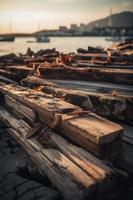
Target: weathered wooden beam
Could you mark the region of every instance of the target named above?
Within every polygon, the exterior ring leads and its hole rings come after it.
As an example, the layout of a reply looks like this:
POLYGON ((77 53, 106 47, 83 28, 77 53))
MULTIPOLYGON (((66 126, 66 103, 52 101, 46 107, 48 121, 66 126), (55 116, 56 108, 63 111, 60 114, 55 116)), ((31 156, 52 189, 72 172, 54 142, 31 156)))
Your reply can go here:
MULTIPOLYGON (((90 110, 101 116, 111 119, 117 120, 125 122, 129 124, 133 124, 133 97, 128 95, 122 95, 120 91, 117 91, 113 96, 113 91, 112 89, 112 93, 108 93, 108 88, 106 92, 99 92, 97 88, 96 92, 88 91, 87 92, 79 90, 71 89, 67 89, 53 83, 45 79, 39 78, 32 76, 33 77, 28 77, 22 80, 21 83, 24 86, 36 89, 52 95, 58 98, 64 99, 66 101, 87 110, 90 110)), ((121 91, 125 93, 126 90, 125 89, 121 91)))
POLYGON ((92 113, 89 114, 85 115, 84 115, 70 116, 69 117, 64 115, 62 120, 61 129, 61 133, 67 137, 69 137, 72 141, 77 143, 80 146, 101 158, 113 160, 116 157, 120 149, 120 144, 122 129, 120 126, 116 127, 115 123, 107 121, 104 119, 92 113))
POLYGON ((7 84, 16 84, 18 83, 10 79, 5 77, 6 76, 1 76, 0 74, 0 82, 3 82, 7 84))
POLYGON ((36 119, 36 115, 34 111, 29 108, 25 106, 21 103, 18 101, 17 101, 9 96, 7 95, 5 95, 5 101, 6 105, 10 107, 13 110, 20 114, 24 117, 31 121, 32 122, 34 122, 36 119))
POLYGON ((53 123, 55 119, 55 114, 64 114, 72 112, 79 111, 80 109, 80 108, 66 102, 62 100, 52 97, 51 95, 45 94, 42 92, 38 92, 40 91, 33 90, 19 86, 13 85, 5 85, 4 87, 3 83, 1 87, 0 86, 1 92, 6 95, 6 94, 15 99, 19 101, 24 105, 32 109, 38 113, 38 116, 43 120, 41 121, 45 120, 47 124, 51 127, 53 126, 53 123))
POLYGON ((83 68, 67 67, 53 67, 49 68, 39 67, 40 75, 45 78, 54 79, 66 79, 75 80, 94 81, 98 81, 116 83, 129 84, 133 84, 133 73, 132 69, 112 69, 106 68, 106 67, 101 69, 99 68, 90 67, 86 68, 82 67, 83 68))
POLYGON ((58 87, 59 89, 58 85, 49 80, 36 77, 37 76, 30 76, 28 77, 27 77, 21 81, 22 86, 26 86, 32 88, 33 89, 37 88, 36 89, 41 86, 49 86, 58 87))
POLYGON ((122 63, 118 64, 120 63, 106 63, 103 61, 104 62, 100 61, 93 61, 93 63, 90 61, 82 60, 78 60, 76 61, 71 65, 74 67, 87 67, 102 68, 100 69, 107 67, 105 68, 109 68, 113 69, 111 68, 118 69, 133 69, 133 68, 132 64, 128 64, 122 63))
POLYGON ((16 65, 18 66, 5 66, 4 69, 9 72, 15 73, 23 79, 24 78, 28 76, 28 75, 32 70, 33 69, 26 66, 21 65, 23 66, 19 65, 16 65))
MULTIPOLYGON (((8 95, 24 104, 26 106, 32 109, 37 112, 38 116, 42 122, 45 120, 45 123, 50 127, 54 129, 58 129, 61 133, 68 137, 73 141, 99 157, 108 156, 107 149, 111 148, 112 152, 112 156, 114 154, 113 149, 115 150, 115 156, 118 149, 113 147, 115 143, 120 137, 123 130, 121 126, 107 120, 98 116, 91 112, 87 113, 83 111, 77 106, 70 104, 49 95, 44 94, 44 93, 14 85, 0 85, 0 90, 3 94, 8 95)), ((119 149, 118 143, 118 148, 119 149)))
POLYGON ((15 73, 14 72, 10 72, 4 69, 0 69, 0 75, 10 79, 17 82, 21 80, 23 78, 21 77, 15 73))
POLYGON ((132 65, 133 61, 133 57, 129 56, 131 55, 118 54, 120 55, 115 55, 111 54, 109 57, 107 53, 84 53, 86 54, 82 53, 78 53, 78 55, 77 53, 75 57, 77 61, 78 59, 83 60, 90 60, 90 61, 94 59, 97 60, 102 61, 106 61, 108 64, 108 60, 111 63, 131 63, 132 65))
POLYGON ((96 181, 101 180, 112 174, 112 169, 110 168, 100 160, 83 149, 74 145, 70 143, 65 139, 58 134, 55 133, 49 129, 45 126, 41 130, 41 135, 37 136, 36 134, 35 138, 39 140, 40 143, 45 145, 48 148, 55 148, 60 151, 72 161, 77 165, 83 169, 87 174, 92 176, 96 181))
POLYGON ((113 194, 114 196, 116 187, 118 191, 118 182, 119 176, 116 176, 120 173, 123 176, 119 170, 112 169, 104 164, 104 163, 82 149, 72 145, 58 135, 57 135, 50 131, 50 136, 49 134, 49 130, 43 133, 41 137, 39 137, 43 144, 47 144, 47 148, 41 145, 36 137, 28 139, 24 138, 14 130, 10 129, 9 131, 11 134, 20 144, 31 157, 31 158, 44 174, 46 174, 54 185, 59 189, 65 200, 69 200, 73 198, 75 200, 87 199, 92 197, 100 198, 102 199, 107 197, 109 192, 111 193, 113 187, 113 194), (45 133, 48 132, 48 135, 45 133))
POLYGON ((22 135, 27 138, 27 137, 31 137, 40 127, 39 125, 30 126, 28 123, 21 118, 17 119, 14 115, 8 112, 4 107, 0 106, 0 118, 6 125, 15 129, 16 130, 22 135))
POLYGON ((90 195, 97 189, 97 185, 91 176, 88 176, 82 169, 77 166, 65 156, 62 153, 55 149, 47 149, 43 148, 39 150, 38 150, 30 144, 31 139, 27 140, 19 135, 15 130, 11 129, 10 128, 10 132, 12 135, 22 146, 31 157, 31 158, 38 166, 49 178, 54 185, 59 189, 66 200, 72 199, 77 200, 77 199, 82 200, 83 196, 87 196, 90 190, 90 195))

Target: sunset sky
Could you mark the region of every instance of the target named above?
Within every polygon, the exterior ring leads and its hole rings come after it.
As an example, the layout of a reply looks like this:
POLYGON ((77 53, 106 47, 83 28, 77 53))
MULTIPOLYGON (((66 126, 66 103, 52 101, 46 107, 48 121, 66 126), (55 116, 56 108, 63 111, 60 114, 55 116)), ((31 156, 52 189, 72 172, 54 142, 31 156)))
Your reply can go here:
POLYGON ((58 28, 59 25, 64 25, 68 26, 72 23, 80 24, 81 22, 85 23, 89 23, 89 22, 109 15, 109 10, 111 6, 114 13, 125 11, 133 11, 133 5, 132 0, 0 0, 0 33, 9 33, 9 25, 12 21, 12 32, 32 32, 37 31, 40 25, 40 29, 47 29, 52 28, 50 29, 58 28))

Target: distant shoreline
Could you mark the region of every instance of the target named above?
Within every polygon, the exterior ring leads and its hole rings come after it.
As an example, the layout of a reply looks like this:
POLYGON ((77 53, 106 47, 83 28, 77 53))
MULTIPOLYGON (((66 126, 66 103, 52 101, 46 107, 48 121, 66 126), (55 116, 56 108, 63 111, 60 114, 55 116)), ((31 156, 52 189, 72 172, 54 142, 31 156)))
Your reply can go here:
MULTIPOLYGON (((91 34, 89 35, 45 35, 43 36, 52 37, 112 37, 109 35, 97 35, 93 34, 95 35, 91 34)), ((24 37, 22 38, 27 37, 35 37, 38 35, 34 34, 0 34, 0 37, 11 36, 18 37, 19 38, 24 37)), ((129 35, 123 35, 123 37, 132 37, 129 35)), ((120 35, 116 35, 116 37, 118 36, 120 35)))

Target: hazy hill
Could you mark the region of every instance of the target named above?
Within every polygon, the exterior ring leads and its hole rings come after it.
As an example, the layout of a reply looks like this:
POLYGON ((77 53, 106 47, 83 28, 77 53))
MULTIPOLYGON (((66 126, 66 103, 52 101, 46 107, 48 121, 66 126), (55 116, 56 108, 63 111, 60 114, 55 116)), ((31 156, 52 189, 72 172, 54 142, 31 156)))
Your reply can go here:
MULTIPOLYGON (((115 14, 114 13, 111 17, 112 24, 112 27, 133 27, 133 12, 130 12, 126 11, 128 12, 123 12, 115 14)), ((86 25, 90 28, 92 28, 98 26, 107 27, 109 25, 109 21, 110 17, 108 15, 108 17, 94 21, 86 25)))
MULTIPOLYGON (((128 11, 124 11, 126 12, 123 12, 115 14, 112 15, 111 18, 112 23, 112 27, 129 27, 133 28, 133 12, 128 11)), ((91 22, 87 24, 86 25, 86 29, 91 32, 94 29, 92 28, 99 27, 107 27, 109 26, 110 16, 109 16, 105 18, 104 18, 91 22)), ((47 30, 42 30, 37 32, 34 34, 43 33, 47 33, 47 30)), ((54 33, 59 30, 50 30, 51 33, 54 33)), ((58 36, 58 31, 57 34, 58 36)))

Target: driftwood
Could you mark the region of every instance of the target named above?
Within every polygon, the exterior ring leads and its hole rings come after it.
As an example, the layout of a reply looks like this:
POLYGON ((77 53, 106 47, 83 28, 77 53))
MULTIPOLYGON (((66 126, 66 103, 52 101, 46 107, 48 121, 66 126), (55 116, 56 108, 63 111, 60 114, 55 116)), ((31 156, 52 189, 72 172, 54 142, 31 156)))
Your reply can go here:
POLYGON ((116 124, 98 116, 96 114, 89 112, 85 112, 78 107, 56 98, 49 95, 44 94, 44 93, 14 85, 1 85, 0 90, 4 95, 7 95, 22 103, 24 105, 34 110, 38 115, 38 116, 42 122, 45 120, 45 123, 50 127, 54 129, 58 129, 62 134, 69 138, 76 143, 94 154, 100 157, 106 157, 110 156, 112 158, 117 155, 117 150, 119 150, 119 143, 121 134, 123 130, 122 127, 116 124), (114 148, 117 144, 118 148, 114 148), (109 156, 108 150, 109 150, 110 154, 109 156), (114 155, 113 148, 115 152, 114 155))

